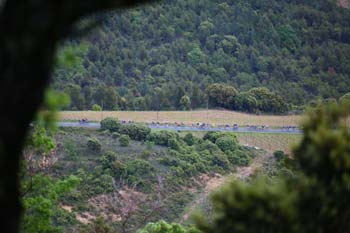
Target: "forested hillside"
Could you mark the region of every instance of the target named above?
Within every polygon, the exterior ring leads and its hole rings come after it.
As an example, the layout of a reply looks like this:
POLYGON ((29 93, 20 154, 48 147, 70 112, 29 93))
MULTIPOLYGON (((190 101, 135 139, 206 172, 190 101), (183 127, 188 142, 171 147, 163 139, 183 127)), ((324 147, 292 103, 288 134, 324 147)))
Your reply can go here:
POLYGON ((265 112, 285 112, 293 105, 303 105, 319 97, 326 99, 340 97, 350 91, 350 10, 338 6, 334 0, 225 0, 164 0, 159 4, 125 12, 109 13, 107 17, 95 17, 102 22, 102 29, 95 30, 83 39, 71 41, 66 49, 81 56, 80 64, 70 69, 57 69, 54 75, 53 87, 58 90, 63 90, 71 96, 71 109, 91 109, 93 104, 97 104, 106 109, 157 110, 205 108, 209 102, 210 107, 217 107, 254 112, 258 110, 265 112), (213 83, 224 83, 226 88, 219 88, 213 83), (270 90, 262 89, 250 89, 263 86, 270 90), (267 103, 264 98, 273 100, 267 103), (267 108, 262 105, 274 107, 267 108))

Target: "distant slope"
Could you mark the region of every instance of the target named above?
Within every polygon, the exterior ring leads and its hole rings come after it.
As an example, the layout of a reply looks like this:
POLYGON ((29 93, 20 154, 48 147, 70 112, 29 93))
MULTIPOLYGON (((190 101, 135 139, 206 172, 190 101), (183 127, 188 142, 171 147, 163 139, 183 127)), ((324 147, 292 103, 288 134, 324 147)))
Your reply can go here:
MULTIPOLYGON (((204 92, 210 83, 226 83, 234 86, 241 91, 246 91, 253 87, 265 86, 283 96, 290 104, 304 104, 317 97, 328 98, 337 98, 350 90, 350 10, 342 8, 348 6, 349 1, 320 0, 226 0, 200 0, 196 1, 178 0, 166 0, 159 4, 119 13, 110 13, 107 18, 102 19, 103 28, 94 32, 84 40, 89 46, 80 68, 74 70, 60 69, 56 72, 53 85, 56 89, 64 90, 72 96, 72 109, 90 109, 92 104, 104 105, 104 109, 180 109, 181 96, 189 95, 192 108, 204 107, 206 103, 204 92), (109 104, 110 96, 117 96, 109 104)), ((81 44, 79 40, 72 44, 81 44)))

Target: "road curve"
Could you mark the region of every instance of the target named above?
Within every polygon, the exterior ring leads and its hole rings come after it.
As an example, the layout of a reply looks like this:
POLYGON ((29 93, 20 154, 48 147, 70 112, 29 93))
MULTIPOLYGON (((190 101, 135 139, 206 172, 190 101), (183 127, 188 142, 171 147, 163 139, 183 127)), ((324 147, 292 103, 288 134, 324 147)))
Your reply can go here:
MULTIPOLYGON (((230 127, 202 127, 182 126, 162 125, 158 125, 148 124, 146 125, 152 129, 168 130, 177 131, 218 131, 227 132, 250 133, 263 133, 267 134, 272 133, 287 134, 302 134, 302 130, 298 129, 286 129, 278 128, 258 129, 254 129, 246 127, 240 127, 236 128, 230 127)), ((71 122, 58 122, 58 127, 77 127, 84 128, 99 129, 100 127, 100 123, 91 122, 87 123, 71 122)))

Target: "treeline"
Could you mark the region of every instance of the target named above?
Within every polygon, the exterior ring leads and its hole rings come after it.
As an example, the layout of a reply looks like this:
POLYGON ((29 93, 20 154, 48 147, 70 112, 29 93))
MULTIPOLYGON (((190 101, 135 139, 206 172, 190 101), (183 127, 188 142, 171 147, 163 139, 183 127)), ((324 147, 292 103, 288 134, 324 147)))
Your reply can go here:
MULTIPOLYGON (((265 87, 274 92, 291 105, 303 105, 317 98, 338 98, 350 90, 350 10, 338 7, 334 0, 319 1, 315 0, 302 1, 296 0, 248 0, 230 1, 210 0, 190 1, 180 0, 174 1, 166 0, 162 3, 124 12, 110 13, 105 17, 96 16, 93 20, 99 20, 103 26, 102 30, 95 31, 85 39, 72 41, 69 47, 83 46, 87 48, 79 53, 81 60, 80 66, 70 69, 57 69, 54 76, 53 87, 58 90, 63 90, 71 96, 72 102, 70 109, 91 109, 93 104, 97 104, 106 109, 156 110, 192 109, 207 107, 207 88, 214 83, 223 83, 235 87, 247 100, 252 88, 265 87)), ((281 110, 260 108, 261 111, 281 112, 281 110)), ((239 110, 252 111, 240 105, 239 110)), ((229 109, 237 109, 230 104, 229 109)))

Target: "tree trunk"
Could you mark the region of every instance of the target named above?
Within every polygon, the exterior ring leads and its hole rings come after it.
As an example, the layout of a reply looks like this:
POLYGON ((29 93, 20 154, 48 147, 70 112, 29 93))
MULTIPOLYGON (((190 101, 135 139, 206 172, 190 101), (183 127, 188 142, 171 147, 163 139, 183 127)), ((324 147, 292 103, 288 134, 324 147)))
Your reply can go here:
POLYGON ((58 42, 66 36, 71 29, 73 24, 82 17, 98 11, 114 8, 122 8, 131 7, 140 3, 148 2, 150 0, 8 0, 0 1, 0 125, 0 220, 1 232, 16 233, 19 229, 21 207, 19 196, 19 165, 23 146, 28 128, 43 100, 43 94, 47 85, 53 65, 55 52, 58 42))

